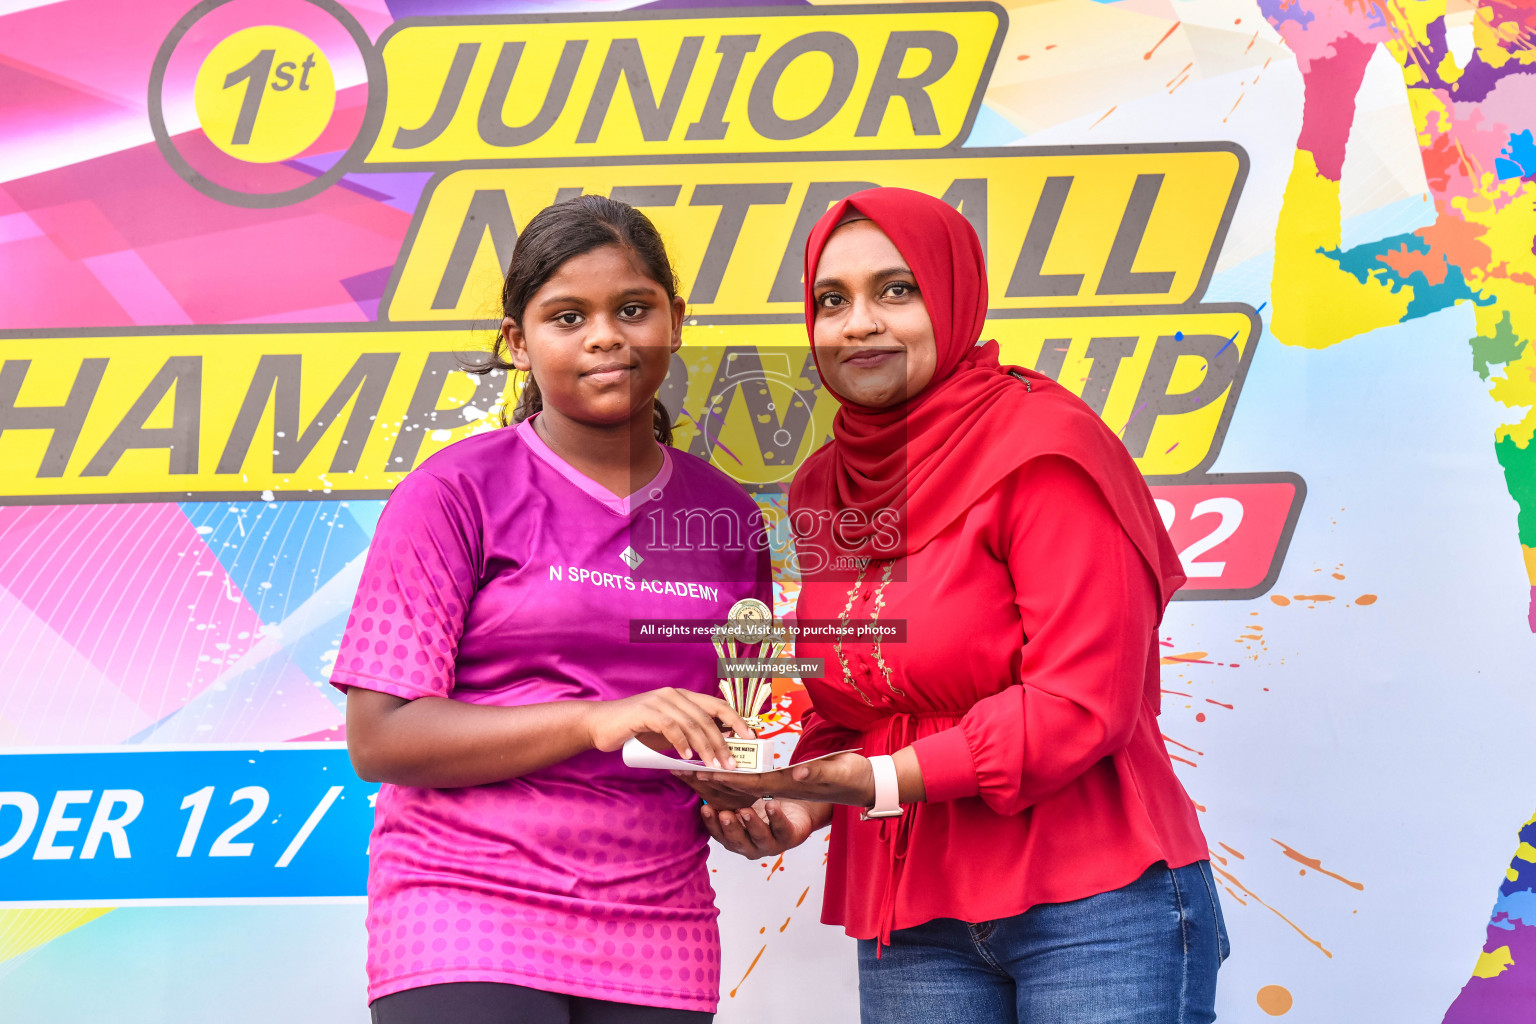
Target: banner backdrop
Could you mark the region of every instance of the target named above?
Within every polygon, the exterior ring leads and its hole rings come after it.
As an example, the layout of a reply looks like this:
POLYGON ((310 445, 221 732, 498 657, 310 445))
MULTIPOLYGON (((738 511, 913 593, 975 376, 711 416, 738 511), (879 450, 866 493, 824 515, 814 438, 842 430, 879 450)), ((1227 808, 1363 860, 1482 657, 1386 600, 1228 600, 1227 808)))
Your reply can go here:
MULTIPOLYGON (((663 389, 682 448, 740 479, 777 525, 780 612, 797 589, 782 522, 788 477, 828 435, 834 405, 817 381, 800 322, 800 253, 811 224, 833 201, 875 183, 941 195, 974 224, 990 262, 991 335, 1009 361, 1035 366, 1079 393, 1120 435, 1147 478, 1191 580, 1165 619, 1163 731, 1207 834, 1234 950, 1221 975, 1221 1019, 1511 1024, 1536 1017, 1536 776, 1530 762, 1536 619, 1536 15, 1517 0, 1057 0, 696 7, 683 0, 207 0, 0 0, 0 1019, 19 1022, 364 1021, 362 898, 373 795, 346 760, 342 698, 326 684, 374 524, 391 486, 434 450, 500 423, 506 378, 465 375, 456 353, 487 348, 500 318, 498 285, 521 225, 547 204, 588 191, 641 206, 663 232, 690 301, 684 346, 663 389)), ((818 922, 824 836, 771 863, 712 857, 724 932, 722 1022, 856 1019, 852 941, 818 922)), ((804 696, 781 680, 775 700, 792 713, 804 696)), ((600 822, 571 822, 578 842, 600 841, 600 822)))

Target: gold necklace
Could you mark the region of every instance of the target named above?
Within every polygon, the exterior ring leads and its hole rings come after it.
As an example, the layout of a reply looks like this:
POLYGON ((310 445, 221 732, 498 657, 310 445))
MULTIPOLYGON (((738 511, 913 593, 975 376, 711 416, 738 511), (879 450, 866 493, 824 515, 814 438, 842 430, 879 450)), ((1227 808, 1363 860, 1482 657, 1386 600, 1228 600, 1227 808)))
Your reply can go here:
MULTIPOLYGON (((853 605, 870 563, 870 559, 860 559, 858 575, 848 593, 846 603, 839 619, 839 630, 834 646, 844 679, 866 704, 873 707, 873 703, 854 680, 843 645, 852 614, 853 605)), ((905 692, 893 685, 891 671, 883 657, 880 633, 873 629, 872 654, 882 674, 883 681, 887 689, 897 696, 905 696, 905 692)), ((876 626, 884 606, 884 591, 891 578, 895 563, 894 559, 886 562, 873 599, 872 626, 876 626)))

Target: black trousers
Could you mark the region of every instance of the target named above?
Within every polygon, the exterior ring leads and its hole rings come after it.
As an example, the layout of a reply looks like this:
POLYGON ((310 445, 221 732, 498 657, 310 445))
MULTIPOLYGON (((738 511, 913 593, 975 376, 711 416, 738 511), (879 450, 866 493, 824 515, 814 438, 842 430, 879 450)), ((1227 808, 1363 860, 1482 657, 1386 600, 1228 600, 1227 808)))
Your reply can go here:
POLYGON ((412 988, 378 998, 370 1006, 373 1024, 709 1024, 715 1015, 704 1012, 644 1006, 552 993, 516 985, 487 982, 460 982, 412 988))

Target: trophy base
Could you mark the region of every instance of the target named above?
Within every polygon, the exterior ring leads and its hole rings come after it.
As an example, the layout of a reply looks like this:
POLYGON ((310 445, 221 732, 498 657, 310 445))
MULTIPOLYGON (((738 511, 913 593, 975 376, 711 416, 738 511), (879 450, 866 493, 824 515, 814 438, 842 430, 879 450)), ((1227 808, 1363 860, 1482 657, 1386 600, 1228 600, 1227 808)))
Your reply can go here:
POLYGON ((767 759, 771 757, 769 751, 770 741, 763 739, 743 739, 728 737, 724 741, 739 770, 748 771, 760 771, 768 768, 767 759))
MULTIPOLYGON (((789 766, 788 756, 794 741, 786 742, 786 737, 745 740, 726 736, 725 743, 738 765, 734 772, 745 774, 760 774, 789 766)), ((695 761, 682 761, 652 749, 637 737, 631 737, 622 747, 623 762, 630 767, 687 772, 709 772, 717 770, 695 761)), ((800 763, 807 763, 859 749, 849 747, 845 750, 833 751, 807 759, 800 763)))

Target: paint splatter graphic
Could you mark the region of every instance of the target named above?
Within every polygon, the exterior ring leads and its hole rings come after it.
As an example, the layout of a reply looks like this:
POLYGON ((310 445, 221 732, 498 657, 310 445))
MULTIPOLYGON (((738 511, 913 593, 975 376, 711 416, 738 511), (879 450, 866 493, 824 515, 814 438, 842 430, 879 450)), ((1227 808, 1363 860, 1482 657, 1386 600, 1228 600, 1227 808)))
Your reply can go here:
MULTIPOLYGON (((1241 653, 1218 654, 1207 650, 1188 650, 1171 636, 1161 637, 1164 711, 1185 711, 1183 721, 1201 728, 1218 717, 1263 701, 1269 689, 1249 681, 1250 677, 1227 671, 1247 665, 1282 666, 1285 659, 1271 651, 1268 623, 1262 622, 1263 612, 1250 611, 1230 641, 1241 653)), ((1270 916, 1326 960, 1335 958, 1327 936, 1316 934, 1307 922, 1252 887, 1244 877, 1245 869, 1262 862, 1261 871, 1275 868, 1275 856, 1294 867, 1300 876, 1320 878, 1322 884, 1342 886, 1343 891, 1363 892, 1367 886, 1321 858, 1299 849, 1279 837, 1272 837, 1266 849, 1245 851, 1214 838, 1207 824, 1212 868, 1228 914, 1250 910, 1270 916)), ((1170 756, 1191 794, 1200 793, 1199 779, 1187 771, 1198 769, 1205 754, 1195 737, 1162 734, 1170 756)), ((1343 614, 1365 602, 1342 600, 1326 594, 1299 594, 1292 597, 1274 595, 1272 613, 1290 616, 1328 608, 1343 614)), ((1282 986, 1268 986, 1260 1000, 1260 1006, 1273 1016, 1290 1011, 1290 993, 1282 986)), ((1336 578, 1347 576, 1341 563, 1330 568, 1316 567, 1313 572, 1336 578)), ((1179 730, 1172 714, 1164 714, 1165 728, 1179 730)), ((1207 808, 1197 801, 1196 810, 1204 814, 1207 808)))
MULTIPOLYGON (((1536 277, 1529 272, 1536 224, 1536 152, 1531 123, 1536 94, 1536 8, 1523 0, 1491 0, 1449 13, 1446 1, 1400 3, 1389 0, 1259 0, 1259 8, 1296 56, 1305 91, 1302 124, 1276 235, 1271 331, 1282 343, 1319 349, 1464 302, 1473 305, 1478 334, 1469 339, 1471 370, 1490 385, 1490 397, 1522 418, 1495 429, 1494 452, 1519 511, 1516 528, 1531 589, 1527 620, 1536 632, 1536 362, 1536 277), (1417 230, 1344 248, 1340 196, 1345 150, 1366 68, 1380 44, 1402 69, 1436 220, 1417 230)), ((1497 908, 1486 947, 1469 984, 1444 1020, 1489 1023, 1530 1019, 1527 994, 1536 987, 1536 945, 1524 937, 1519 915, 1497 908)), ((1354 603, 1368 606, 1376 597, 1365 593, 1354 603)))
POLYGON ((1288 1012, 1293 1007, 1293 997, 1289 990, 1279 985, 1267 985, 1259 990, 1256 997, 1256 1001, 1262 1011, 1271 1016, 1280 1016, 1288 1012))

